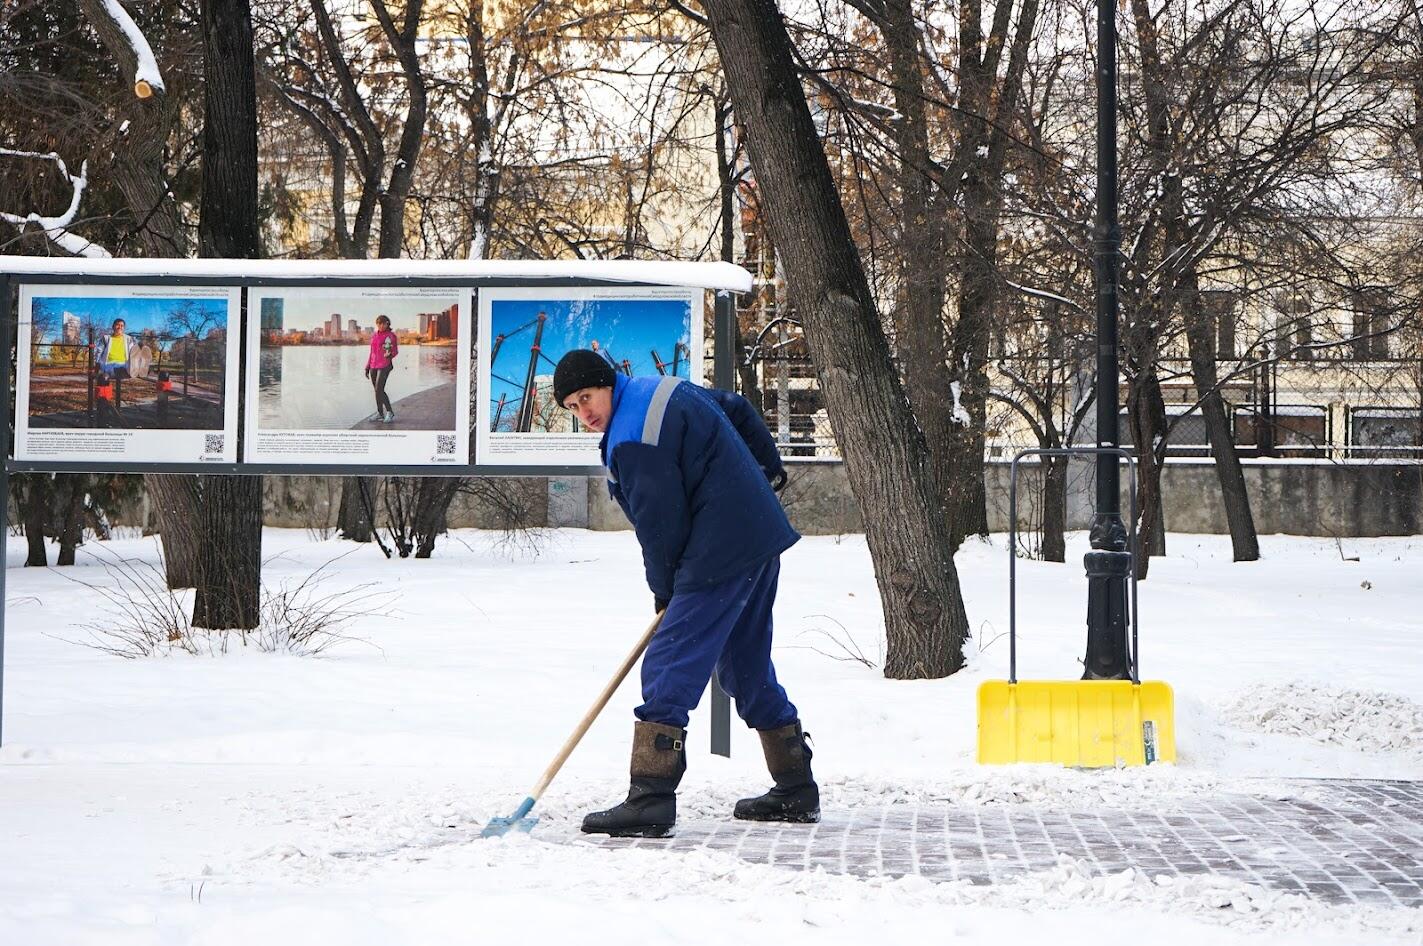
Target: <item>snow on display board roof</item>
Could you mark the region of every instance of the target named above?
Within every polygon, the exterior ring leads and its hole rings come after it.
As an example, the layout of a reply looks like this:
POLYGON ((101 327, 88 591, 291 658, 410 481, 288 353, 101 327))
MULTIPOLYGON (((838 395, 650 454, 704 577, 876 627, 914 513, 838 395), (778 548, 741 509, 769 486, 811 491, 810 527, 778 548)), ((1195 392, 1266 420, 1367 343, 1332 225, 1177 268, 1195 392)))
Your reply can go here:
POLYGON ((386 278, 457 279, 569 279, 748 292, 752 287, 752 275, 743 268, 727 262, 609 261, 581 261, 419 260, 397 259, 355 260, 273 260, 137 258, 89 259, 0 255, 0 276, 95 276, 108 278, 173 276, 210 278, 267 279, 353 278, 365 280, 386 278))

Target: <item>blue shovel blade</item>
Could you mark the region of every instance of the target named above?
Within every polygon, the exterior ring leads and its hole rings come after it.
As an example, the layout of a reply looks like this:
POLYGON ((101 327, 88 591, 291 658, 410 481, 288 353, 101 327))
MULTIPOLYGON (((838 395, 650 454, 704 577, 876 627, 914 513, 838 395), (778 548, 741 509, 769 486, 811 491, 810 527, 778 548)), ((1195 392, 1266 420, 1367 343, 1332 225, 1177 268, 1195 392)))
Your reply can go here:
POLYGON ((535 802, 532 797, 526 797, 513 814, 506 818, 491 818, 479 836, 485 838, 502 836, 513 830, 529 833, 537 822, 538 818, 528 816, 535 802))

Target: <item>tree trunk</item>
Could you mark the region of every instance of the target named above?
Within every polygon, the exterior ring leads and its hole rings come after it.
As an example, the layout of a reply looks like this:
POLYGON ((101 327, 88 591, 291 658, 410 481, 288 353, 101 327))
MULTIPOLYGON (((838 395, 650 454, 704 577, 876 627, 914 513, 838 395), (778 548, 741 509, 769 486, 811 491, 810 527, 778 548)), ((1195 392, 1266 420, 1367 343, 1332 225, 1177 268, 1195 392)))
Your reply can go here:
POLYGON ((202 476, 203 501, 202 539, 196 564, 196 590, 192 625, 201 628, 251 629, 258 626, 260 617, 260 546, 262 510, 261 478, 256 476, 202 476))
MULTIPOLYGON (((257 133, 253 34, 248 0, 203 0, 204 88, 203 172, 198 245, 202 257, 257 258, 260 249, 257 197, 257 133)), ((262 505, 262 480, 256 476, 200 476, 196 485, 201 494, 200 541, 196 562, 196 592, 192 624, 201 628, 254 628, 259 624, 262 505)))
MULTIPOLYGON (((732 115, 730 102, 719 93, 714 103, 715 141, 719 188, 720 260, 735 263, 737 211, 735 196, 737 184, 730 138, 732 115)), ((755 331, 746 331, 747 327, 755 330, 754 317, 748 318, 749 326, 742 326, 741 309, 736 318, 737 336, 735 350, 735 366, 740 383, 739 391, 754 406, 758 413, 762 412, 763 400, 755 365, 748 360, 747 355, 755 341, 755 331)), ((757 292, 769 291, 764 287, 757 292)))
POLYGON ((1202 306, 1200 296, 1191 285, 1184 297, 1184 313, 1193 382, 1201 400, 1200 409, 1204 418, 1231 537, 1234 561, 1255 561, 1259 559, 1259 544, 1243 473, 1218 381, 1215 362, 1215 326, 1202 306))
POLYGON ((472 259, 487 259, 492 232, 494 202, 497 197, 500 174, 499 167, 493 156, 493 127, 489 114, 490 85, 488 70, 488 49, 484 27, 484 0, 469 0, 466 16, 466 44, 469 60, 469 94, 467 110, 470 133, 467 153, 475 155, 475 182, 470 224, 471 236, 468 257, 472 259))
POLYGON ((1065 562, 1066 496, 1069 462, 1069 457, 1044 457, 1043 461, 1042 538, 1041 550, 1044 561, 1065 562))
MULTIPOLYGON (((1150 555, 1165 555, 1161 486, 1161 468, 1165 458, 1166 419, 1158 372, 1161 338, 1181 297, 1180 281, 1171 279, 1172 267, 1153 263, 1137 266, 1131 285, 1135 304, 1129 308, 1135 318, 1129 334, 1135 372, 1128 395, 1128 411, 1138 458, 1138 488, 1139 522, 1137 574, 1139 581, 1147 576, 1150 555), (1164 271, 1161 286, 1146 286, 1144 274, 1156 264, 1164 271)), ((1167 75, 1158 46, 1156 24, 1145 0, 1131 0, 1130 6, 1138 41, 1148 132, 1145 149, 1157 177, 1161 237, 1140 234, 1135 241, 1143 254, 1158 246, 1167 254, 1179 253, 1186 239, 1184 229, 1186 216, 1182 178, 1176 162, 1177 135, 1170 117, 1174 106, 1167 75)))
POLYGON ((1038 14, 1038 0, 1023 0, 1010 41, 1011 4, 996 7, 986 42, 982 23, 983 7, 978 3, 962 3, 958 8, 959 107, 955 111, 957 130, 956 154, 950 184, 961 189, 962 227, 960 242, 960 293, 957 318, 952 335, 950 369, 952 380, 946 401, 956 417, 951 444, 953 535, 956 546, 967 536, 988 534, 984 464, 989 383, 988 354, 1001 278, 997 252, 1003 200, 1002 186, 1010 129, 1017 121, 1017 103, 1038 14), (1000 80, 1000 65, 1005 48, 1009 58, 1000 80))
POLYGON ((58 527, 60 546, 56 564, 62 566, 75 564, 77 546, 82 543, 84 502, 88 478, 87 474, 58 474, 56 478, 56 495, 58 499, 56 510, 60 516, 58 527))
POLYGON ((959 311, 953 334, 952 380, 946 402, 958 418, 952 429, 953 534, 956 545, 969 535, 987 535, 986 492, 984 477, 985 436, 989 387, 987 372, 990 333, 997 290, 997 216, 983 201, 990 196, 982 192, 988 185, 965 187, 966 247, 962 254, 959 311))
POLYGON ((381 186, 385 157, 383 133, 373 121, 363 95, 350 69, 347 49, 336 32, 325 0, 311 0, 310 5, 314 21, 329 63, 336 74, 342 108, 356 129, 355 133, 347 132, 360 174, 360 195, 350 229, 349 241, 343 240, 342 254, 352 258, 364 258, 368 255, 372 223, 381 186))
POLYGON ((425 477, 420 479, 417 492, 413 533, 416 541, 415 558, 430 558, 437 537, 447 531, 447 513, 449 505, 464 481, 456 477, 425 477))
POLYGON ((764 393, 761 388, 756 364, 748 359, 748 354, 755 343, 756 333, 738 331, 738 344, 736 349, 737 371, 740 381, 739 391, 755 408, 758 413, 763 412, 764 402, 764 393))
POLYGON ((1161 486, 1162 466, 1165 454, 1165 409, 1157 374, 1152 369, 1134 378, 1129 391, 1127 408, 1138 459, 1138 554, 1136 568, 1138 580, 1145 580, 1149 569, 1149 557, 1165 555, 1164 523, 1161 486))
POLYGON ((935 678, 960 670, 968 629, 947 525, 940 513, 941 501, 929 469, 929 450, 897 376, 871 292, 794 66, 790 41, 778 9, 771 0, 707 0, 705 7, 737 115, 745 123, 749 156, 768 211, 768 224, 783 261, 791 296, 816 359, 817 376, 843 454, 852 489, 861 509, 884 608, 887 639, 885 675, 892 678, 935 678))
POLYGON ((44 567, 48 565, 45 538, 45 530, 49 512, 52 482, 49 474, 41 473, 18 474, 12 482, 23 481, 23 488, 18 491, 17 504, 27 541, 27 556, 25 566, 44 567))
POLYGON ((259 257, 255 75, 249 0, 202 0, 204 46, 204 106, 202 198, 199 226, 200 255, 206 258, 250 259, 259 257))
POLYGON ((167 588, 174 589, 195 587, 196 582, 197 558, 200 546, 199 517, 201 513, 196 477, 187 476, 144 474, 143 481, 159 521, 159 534, 164 562, 167 588))
POLYGON ((363 543, 372 542, 373 532, 372 512, 374 508, 376 477, 343 477, 341 483, 341 497, 339 506, 337 527, 339 536, 343 539, 363 543))
POLYGON ((370 5, 400 63, 405 82, 408 104, 394 165, 388 182, 379 195, 381 218, 378 250, 380 258, 399 258, 402 254, 405 225, 405 208, 413 183, 416 162, 422 144, 427 112, 427 95, 417 44, 417 36, 424 0, 406 0, 403 22, 397 27, 390 15, 384 0, 373 0, 370 5))
MULTIPOLYGON (((956 502, 963 486, 972 490, 972 471, 955 469, 953 448, 958 439, 960 414, 953 398, 945 396, 952 388, 944 326, 946 268, 946 224, 944 208, 936 205, 930 171, 932 162, 921 67, 919 30, 909 0, 886 0, 883 33, 889 57, 898 120, 894 123, 900 190, 899 276, 901 285, 894 313, 897 353, 912 411, 923 431, 938 499, 937 514, 949 523, 956 548, 962 537, 963 518, 956 502)), ((978 478, 981 487, 981 453, 978 478)))
POLYGON ((714 151, 717 161, 719 194, 720 260, 735 263, 735 254, 737 214, 735 195, 737 183, 732 163, 730 124, 731 116, 730 103, 719 92, 713 100, 714 124, 714 151))

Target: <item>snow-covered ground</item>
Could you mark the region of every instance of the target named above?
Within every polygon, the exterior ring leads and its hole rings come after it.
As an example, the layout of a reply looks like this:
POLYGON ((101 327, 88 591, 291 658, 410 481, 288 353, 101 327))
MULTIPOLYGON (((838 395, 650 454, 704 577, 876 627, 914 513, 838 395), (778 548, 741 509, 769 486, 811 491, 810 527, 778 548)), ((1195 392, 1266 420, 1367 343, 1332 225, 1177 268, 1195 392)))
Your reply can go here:
MULTIPOLYGON (((480 824, 515 807, 652 615, 631 533, 548 532, 537 555, 512 554, 490 534, 463 531, 446 538, 432 561, 384 561, 375 547, 359 548, 330 567, 326 588, 394 592, 385 614, 353 621, 350 641, 316 658, 248 651, 124 660, 70 642, 106 620, 104 597, 84 585, 116 581, 94 556, 157 559, 151 539, 86 545, 75 569, 22 569, 23 539, 9 539, 3 746, 0 750, 0 944, 490 943, 865 942, 869 937, 982 943, 1050 936, 1060 946, 1101 942, 1105 916, 1122 938, 1160 943, 1423 943, 1419 912, 1333 907, 1199 878, 1167 887, 1144 876, 1092 878, 1073 863, 996 888, 806 874, 746 864, 712 852, 613 851, 559 842, 582 812, 621 799, 637 683, 626 683, 537 808, 545 821, 531 836, 475 841, 480 824)), ((846 655, 853 650, 875 661, 884 648, 872 570, 862 537, 806 539, 783 558, 776 664, 811 733, 827 807, 938 799, 961 805, 1160 806, 1206 791, 1281 791, 1275 779, 1304 776, 1423 779, 1423 537, 1343 541, 1263 536, 1263 561, 1234 565, 1225 537, 1174 535, 1140 590, 1144 673, 1176 688, 1179 765, 1091 774, 1033 767, 980 768, 973 762, 975 687, 1007 672, 1007 560, 1002 541, 969 543, 957 560, 973 627, 969 669, 946 681, 894 682, 846 655)), ((1025 677, 1076 677, 1084 640, 1085 587, 1078 534, 1065 565, 1019 562, 1020 673, 1025 677)), ((705 706, 694 716, 689 768, 681 794, 682 819, 727 819, 732 801, 766 782, 756 737, 734 722, 731 760, 709 755, 705 706)), ((265 580, 292 582, 354 547, 294 531, 267 531, 265 580)))

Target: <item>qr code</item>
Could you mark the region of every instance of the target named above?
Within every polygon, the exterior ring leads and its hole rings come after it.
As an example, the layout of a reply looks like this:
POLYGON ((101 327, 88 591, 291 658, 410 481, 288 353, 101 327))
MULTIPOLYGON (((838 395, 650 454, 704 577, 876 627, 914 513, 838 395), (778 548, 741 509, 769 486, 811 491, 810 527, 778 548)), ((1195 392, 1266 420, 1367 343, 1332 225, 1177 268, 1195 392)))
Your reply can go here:
POLYGON ((219 453, 223 452, 225 440, 225 434, 205 434, 205 453, 219 453))
POLYGON ((451 455, 455 453, 456 447, 456 436, 453 434, 437 434, 437 455, 451 455))

